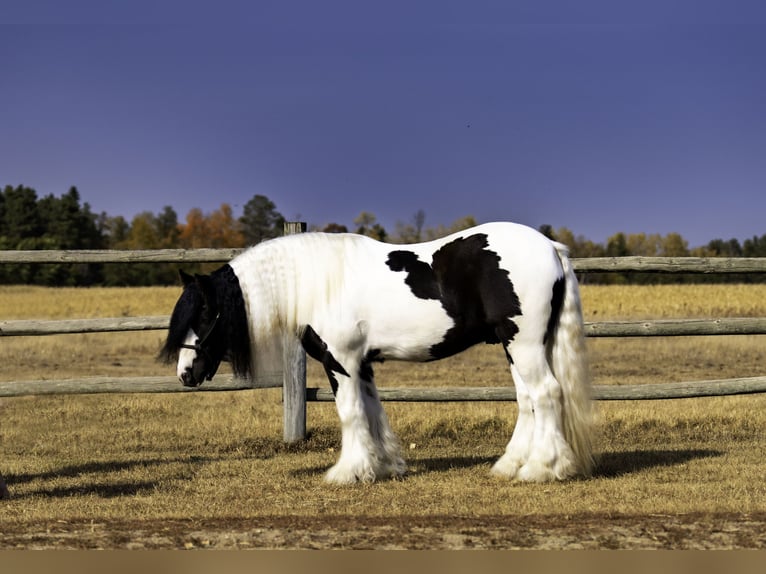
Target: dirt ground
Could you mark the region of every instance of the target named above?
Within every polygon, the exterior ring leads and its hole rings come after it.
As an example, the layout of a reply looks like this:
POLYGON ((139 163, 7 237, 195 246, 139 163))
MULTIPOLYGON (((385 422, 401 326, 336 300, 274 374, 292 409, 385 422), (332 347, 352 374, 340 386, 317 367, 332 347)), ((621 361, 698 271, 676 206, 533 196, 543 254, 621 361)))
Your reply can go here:
POLYGON ((176 520, 152 521, 71 522, 13 525, 0 523, 0 548, 50 549, 421 549, 766 549, 766 513, 761 514, 689 515, 674 516, 644 515, 611 517, 605 515, 512 517, 444 517, 381 519, 344 518, 312 519, 297 517, 277 517, 266 519, 238 519, 210 521, 176 520))

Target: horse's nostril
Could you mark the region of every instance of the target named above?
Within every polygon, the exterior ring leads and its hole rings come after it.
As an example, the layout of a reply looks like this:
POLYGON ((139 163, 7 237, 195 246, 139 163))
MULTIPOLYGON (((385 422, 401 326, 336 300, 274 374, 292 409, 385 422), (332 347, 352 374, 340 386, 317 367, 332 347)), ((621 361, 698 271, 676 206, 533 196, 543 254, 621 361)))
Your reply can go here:
POLYGON ((191 387, 195 386, 192 375, 191 370, 187 368, 180 377, 181 382, 184 386, 191 387))

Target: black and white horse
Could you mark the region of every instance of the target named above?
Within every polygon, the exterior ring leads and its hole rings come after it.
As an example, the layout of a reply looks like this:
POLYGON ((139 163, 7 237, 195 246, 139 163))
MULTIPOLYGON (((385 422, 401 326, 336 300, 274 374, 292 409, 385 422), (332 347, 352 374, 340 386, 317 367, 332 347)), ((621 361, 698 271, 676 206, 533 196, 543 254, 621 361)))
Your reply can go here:
POLYGON ((578 283, 564 247, 528 227, 510 223, 489 223, 426 243, 399 246, 381 243, 361 235, 310 233, 277 238, 252 247, 210 275, 182 275, 185 287, 173 311, 167 340, 160 354, 167 361, 177 360, 177 373, 184 385, 194 387, 213 377, 222 359, 230 361, 236 376, 252 377, 270 361, 281 357, 280 344, 285 335, 299 338, 308 355, 321 362, 331 383, 342 428, 342 449, 338 460, 325 477, 331 483, 350 483, 403 475, 406 469, 398 441, 383 410, 374 382, 372 363, 385 360, 432 361, 453 355, 479 343, 502 343, 517 391, 518 416, 511 440, 491 471, 495 474, 525 481, 548 481, 588 475, 592 469, 589 385, 578 283))

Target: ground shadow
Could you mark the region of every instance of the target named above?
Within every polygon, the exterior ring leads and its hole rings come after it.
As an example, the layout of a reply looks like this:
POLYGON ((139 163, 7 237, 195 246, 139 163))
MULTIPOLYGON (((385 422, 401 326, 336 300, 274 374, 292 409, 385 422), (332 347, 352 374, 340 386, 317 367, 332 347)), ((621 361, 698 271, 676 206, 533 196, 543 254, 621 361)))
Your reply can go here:
MULTIPOLYGON (((478 466, 485 466, 489 467, 496 459, 492 457, 442 457, 438 458, 412 459, 406 460, 408 470, 403 478, 429 473, 445 472, 463 468, 472 468, 478 466)), ((322 475, 328 471, 332 465, 323 465, 304 468, 295 470, 291 472, 291 476, 298 478, 322 475)))
POLYGON ((180 463, 190 463, 205 462, 213 460, 205 457, 188 457, 190 458, 160 459, 139 459, 115 461, 96 461, 82 464, 66 466, 38 473, 32 473, 6 474, 6 482, 15 484, 55 478, 71 478, 81 476, 85 474, 97 474, 126 471, 138 467, 146 467, 180 463))
POLYGON ((120 482, 105 484, 87 484, 69 487, 43 487, 20 494, 14 494, 13 498, 18 499, 29 498, 39 496, 55 498, 64 498, 76 496, 94 496, 100 498, 113 498, 125 496, 134 496, 140 494, 153 492, 159 483, 151 481, 144 482, 120 482))
POLYGON ((106 481, 101 475, 126 471, 134 468, 164 465, 179 463, 193 464, 214 460, 204 457, 181 458, 157 460, 138 459, 119 461, 97 461, 76 465, 71 465, 38 473, 7 474, 5 478, 14 499, 42 496, 50 497, 93 496, 104 498, 111 498, 121 496, 129 496, 152 491, 159 485, 159 481, 106 481), (21 493, 13 491, 13 486, 38 481, 53 480, 57 478, 76 478, 94 474, 93 481, 73 486, 41 486, 21 493))
POLYGON ((444 457, 417 459, 410 461, 410 466, 413 470, 411 474, 447 472, 453 470, 483 466, 490 467, 497 459, 497 457, 490 457, 469 456, 465 457, 444 457))
POLYGON ((692 460, 722 456, 724 452, 708 449, 693 449, 689 450, 639 450, 603 453, 597 456, 596 466, 593 477, 613 478, 653 468, 678 465, 692 460))
MULTIPOLYGON (((597 456, 596 466, 593 474, 593 478, 614 478, 653 468, 674 466, 698 459, 723 456, 723 451, 705 449, 694 449, 690 450, 639 450, 603 453, 597 456)), ((414 459, 408 460, 408 471, 404 478, 430 473, 440 473, 460 469, 486 466, 488 470, 496 461, 498 457, 467 456, 469 457, 445 457, 414 459)), ((292 476, 299 478, 324 474, 332 465, 305 468, 293 471, 292 476)))

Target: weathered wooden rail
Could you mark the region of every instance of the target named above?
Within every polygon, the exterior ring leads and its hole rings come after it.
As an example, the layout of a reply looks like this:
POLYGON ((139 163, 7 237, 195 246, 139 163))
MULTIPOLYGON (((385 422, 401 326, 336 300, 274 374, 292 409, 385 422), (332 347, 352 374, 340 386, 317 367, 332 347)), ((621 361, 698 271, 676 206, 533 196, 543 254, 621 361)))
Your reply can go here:
MULTIPOLYGON (((103 377, 63 380, 0 382, 0 396, 102 393, 154 393, 244 390, 267 387, 282 387, 285 406, 284 436, 287 441, 305 437, 306 401, 332 401, 330 389, 306 388, 306 368, 305 355, 294 340, 287 344, 283 372, 275 373, 253 383, 222 375, 196 389, 185 389, 173 376, 127 378, 103 377)), ((128 251, 99 250, 85 251, 0 251, 0 264, 39 263, 224 263, 240 253, 242 249, 167 249, 128 251)), ((728 274, 766 273, 766 258, 721 258, 608 257, 572 260, 577 273, 599 273, 622 272, 728 274)), ((620 321, 586 323, 585 330, 588 337, 766 335, 766 318, 722 318, 710 319, 620 321)), ((734 379, 637 385, 595 386, 592 394, 596 400, 631 400, 697 397, 766 392, 766 376, 734 379)), ((32 320, 0 320, 0 337, 161 330, 168 328, 169 316, 152 316, 48 321, 32 320)), ((390 401, 515 401, 515 391, 510 387, 472 387, 428 389, 380 389, 381 400, 390 401)), ((287 224, 285 233, 296 233, 305 229, 299 224, 287 224)))
MULTIPOLYGON (((104 250, 26 250, 0 251, 0 264, 9 263, 44 263, 52 264, 70 263, 74 264, 91 263, 222 263, 228 261, 244 250, 239 248, 210 249, 104 250)), ((742 274, 766 272, 766 258, 682 257, 660 257, 628 256, 626 257, 601 257, 572 259, 573 267, 577 272, 588 273, 632 272, 682 274, 742 274)))
MULTIPOLYGON (((720 318, 716 319, 648 320, 596 322, 584 324, 587 337, 689 336, 736 335, 753 335, 766 334, 766 318, 720 318)), ((59 334, 75 334, 161 330, 167 329, 169 325, 169 316, 147 316, 139 317, 53 320, 49 321, 33 320, 10 320, 0 321, 0 337, 15 336, 41 336, 59 334)))

